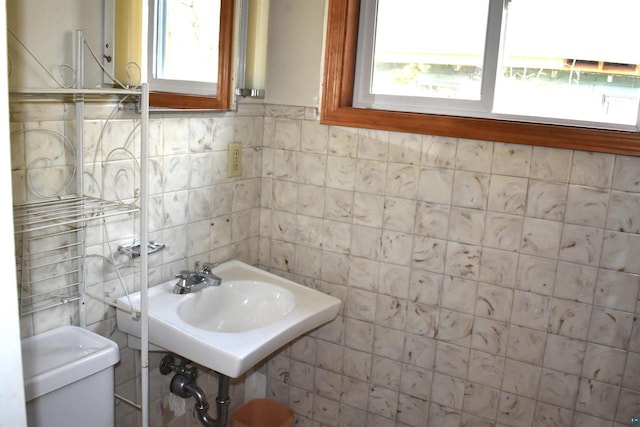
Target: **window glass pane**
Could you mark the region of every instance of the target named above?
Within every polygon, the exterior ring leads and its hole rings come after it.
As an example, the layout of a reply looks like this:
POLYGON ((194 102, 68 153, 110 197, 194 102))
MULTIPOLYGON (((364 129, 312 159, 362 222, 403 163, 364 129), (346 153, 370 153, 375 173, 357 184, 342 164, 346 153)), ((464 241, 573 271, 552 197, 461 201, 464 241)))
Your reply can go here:
POLYGON ((378 0, 378 5, 374 51, 374 65, 371 89, 372 94, 430 97, 471 100, 479 100, 481 93, 483 54, 485 43, 489 0, 378 0))
POLYGON ((637 19, 640 14, 640 3, 636 0, 611 0, 589 3, 579 0, 511 0, 508 7, 503 59, 501 70, 498 75, 494 108, 494 112, 622 124, 636 125, 640 92, 640 53, 632 41, 637 39, 637 19))
POLYGON ((195 81, 217 83, 218 71, 218 50, 220 11, 220 0, 159 0, 163 7, 159 7, 158 15, 157 58, 156 63, 155 78, 161 79, 195 81))

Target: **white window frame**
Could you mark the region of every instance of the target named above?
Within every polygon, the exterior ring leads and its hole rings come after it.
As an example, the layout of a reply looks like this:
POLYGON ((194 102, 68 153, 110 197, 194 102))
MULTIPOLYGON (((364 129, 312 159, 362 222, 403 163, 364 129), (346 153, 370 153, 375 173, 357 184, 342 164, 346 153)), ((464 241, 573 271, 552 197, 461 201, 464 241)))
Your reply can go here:
POLYGON ((149 7, 149 31, 148 56, 149 60, 148 75, 148 82, 151 91, 205 96, 217 96, 218 92, 217 83, 187 80, 163 79, 156 77, 157 63, 157 53, 162 45, 158 23, 159 16, 163 13, 162 4, 167 0, 151 0, 149 7))
POLYGON ((497 74, 501 55, 501 48, 505 32, 506 10, 511 0, 489 0, 488 18, 481 87, 481 96, 479 101, 428 97, 387 95, 370 93, 373 74, 373 57, 377 10, 377 0, 360 0, 360 22, 358 34, 353 103, 353 107, 369 109, 456 116, 478 118, 497 119, 511 121, 583 127, 607 130, 640 131, 640 107, 638 111, 638 117, 635 125, 629 125, 558 118, 508 114, 493 113, 493 105, 497 74))

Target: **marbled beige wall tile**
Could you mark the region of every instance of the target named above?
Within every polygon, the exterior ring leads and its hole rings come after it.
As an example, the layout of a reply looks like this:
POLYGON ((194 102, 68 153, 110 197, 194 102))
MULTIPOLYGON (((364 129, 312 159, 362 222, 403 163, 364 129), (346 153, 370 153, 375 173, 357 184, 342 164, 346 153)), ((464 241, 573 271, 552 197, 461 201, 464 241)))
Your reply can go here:
POLYGON ((500 356, 475 350, 472 350, 470 359, 469 370, 467 376, 467 380, 494 388, 499 389, 502 384, 505 361, 505 358, 500 356))
POLYGON ((456 169, 479 172, 489 172, 491 168, 491 159, 492 159, 494 143, 487 141, 483 141, 464 139, 459 139, 458 141, 456 155, 456 169))
POLYGON ((385 161, 388 159, 389 141, 390 136, 388 131, 384 131, 368 129, 358 129, 358 146, 357 157, 361 159, 378 160, 385 161))
POLYGON ((560 248, 560 243, 562 223, 548 220, 531 218, 525 218, 523 228, 520 252, 525 254, 537 256, 542 256, 550 258, 557 258, 560 248))
POLYGON ((566 202, 568 185, 549 182, 529 180, 526 202, 526 215, 530 217, 557 221, 561 221, 564 217, 566 208, 566 202))
POLYGON ((479 281, 507 287, 514 287, 517 264, 517 254, 510 252, 488 248, 484 248, 481 255, 479 281))
POLYGON ((406 334, 404 347, 403 362, 427 369, 433 369, 435 361, 436 349, 436 340, 417 335, 410 334, 406 334))
POLYGON ((378 287, 377 289, 379 293, 396 297, 402 300, 406 300, 408 298, 410 278, 411 271, 410 268, 380 262, 378 278, 378 287))
POLYGON ((449 224, 449 229, 448 240, 456 242, 474 245, 481 245, 484 233, 485 213, 479 210, 456 207, 455 206, 450 209, 449 224))
POLYGON ((628 349, 634 315, 630 313, 622 312, 614 310, 594 307, 591 317, 588 340, 600 344, 609 345, 621 349, 628 349))
POLYGON ((547 147, 533 146, 530 174, 530 178, 548 181, 554 181, 564 183, 568 182, 570 167, 566 166, 570 164, 573 152, 569 150, 556 149, 547 147))
POLYGON ((626 425, 637 412, 639 408, 638 401, 639 403, 640 394, 636 391, 623 388, 621 390, 616 412, 616 416, 615 420, 622 425, 626 425))
POLYGON ((567 223, 603 228, 605 224, 607 215, 607 206, 609 202, 609 191, 600 189, 570 185, 567 198, 567 204, 564 221, 567 223))
POLYGON ((460 425, 461 419, 461 415, 459 411, 436 403, 430 404, 429 420, 428 425, 436 425, 446 427, 456 427, 460 425))
POLYGON ((546 341, 546 334, 540 331, 512 325, 509 329, 509 333, 507 347, 507 357, 524 362, 541 366, 542 364, 546 341))
POLYGON ((402 366, 400 362, 375 355, 374 354, 372 368, 372 384, 378 385, 387 389, 396 391, 399 390, 402 366))
POLYGON ((420 163, 422 150, 422 137, 419 135, 394 132, 390 132, 389 139, 390 143, 389 148, 389 162, 408 164, 411 165, 419 165, 420 163))
POLYGON ((570 182, 572 184, 603 188, 608 188, 611 184, 613 169, 615 160, 615 156, 611 154, 588 152, 574 151, 572 160, 570 182))
POLYGON ((415 234, 442 239, 447 239, 450 208, 448 205, 442 205, 433 203, 418 201, 416 209, 415 234))
POLYGON ((597 283, 595 293, 594 304, 600 306, 624 311, 633 312, 636 308, 636 302, 640 286, 640 277, 636 275, 622 273, 615 271, 600 269, 598 273, 597 283))
POLYGON ((531 146, 515 144, 501 143, 495 143, 494 148, 492 164, 492 173, 501 175, 505 175, 519 177, 528 177, 531 162, 532 150, 531 146))
POLYGON ((513 290, 500 286, 483 283, 479 283, 478 287, 477 298, 475 313, 478 316, 500 321, 506 321, 510 319, 513 296, 513 290))
POLYGON ((422 135, 422 149, 421 164, 427 166, 452 169, 455 165, 456 153, 458 140, 455 138, 442 137, 429 135, 422 135))
POLYGON ((500 395, 499 390, 478 384, 467 382, 465 385, 464 400, 463 407, 464 411, 488 419, 494 419, 497 413, 500 395))
MULTIPOLYGON (((587 343, 584 363, 582 369, 582 376, 591 379, 614 385, 621 385, 625 363, 626 353, 622 350, 596 344, 592 343, 587 343)), ((633 371, 633 363, 627 363, 628 373, 633 371)), ((629 353, 630 357, 634 353, 629 353)))
POLYGON ((419 176, 418 200, 442 204, 449 205, 451 201, 453 184, 453 171, 447 169, 421 168, 419 176))
POLYGON ((574 300, 592 305, 597 281, 597 269, 582 265, 564 262, 560 262, 557 267, 557 271, 553 295, 557 297, 574 300))
POLYGON ((588 325, 591 314, 592 305, 564 299, 553 298, 551 302, 551 311, 548 332, 555 334, 582 340, 586 340, 588 332, 588 325))
POLYGON ((554 290, 555 280, 556 275, 557 261, 551 259, 526 255, 521 254, 519 257, 516 278, 516 287, 522 290, 534 292, 547 295, 552 295, 554 290))
POLYGON ((557 335, 549 334, 547 340, 543 362, 543 367, 576 375, 580 374, 584 359, 586 343, 583 341, 557 335))
POLYGON ((640 236, 633 234, 615 232, 605 232, 600 265, 605 268, 612 270, 622 271, 630 273, 640 273, 640 236))
POLYGON ((619 387, 584 378, 580 381, 579 393, 576 405, 576 409, 582 412, 598 417, 609 419, 614 419, 616 407, 616 397, 619 391, 619 387))
POLYGON ((538 400, 555 405, 570 409, 574 408, 578 394, 580 377, 547 369, 543 369, 538 392, 538 400))
POLYGON ((418 270, 413 270, 410 277, 409 290, 409 301, 417 302, 434 305, 439 304, 442 291, 443 280, 444 276, 441 274, 418 270))
POLYGON ((500 397, 500 401, 498 411, 497 421, 509 426, 522 427, 529 426, 533 420, 536 402, 532 399, 508 393, 502 392, 500 397))
POLYGON ((523 214, 526 206, 528 182, 527 179, 510 176, 492 175, 489 189, 488 206, 488 210, 513 214, 523 214))
POLYGON ((325 126, 320 125, 319 122, 306 120, 302 121, 301 130, 301 140, 300 147, 301 151, 306 152, 322 154, 326 154, 328 150, 329 132, 329 128, 325 126))
MULTIPOLYGON (((407 301, 392 297, 378 294, 376 306, 376 324, 400 330, 404 329, 406 321, 406 317, 407 301)), ((403 334, 392 334, 394 335, 398 335, 398 339, 394 340, 396 345, 392 346, 388 345, 389 351, 401 353, 403 342, 403 334)))
POLYGON ((571 224, 565 224, 563 228, 561 241, 559 258, 564 261, 572 262, 585 265, 595 266, 599 265, 603 236, 603 229, 580 226, 571 224))
POLYGON ((461 411, 463 402, 465 389, 465 385, 463 380, 436 372, 433 377, 433 384, 431 396, 431 401, 439 405, 461 411))
POLYGON ((385 191, 388 196, 400 197, 410 199, 415 199, 417 194, 418 186, 419 168, 416 166, 408 165, 397 163, 389 163, 387 168, 386 187, 385 191))
POLYGON ((453 188, 453 192, 451 201, 452 205, 463 207, 479 209, 486 209, 488 201, 489 186, 490 180, 490 175, 477 172, 470 172, 462 170, 454 172, 453 188))
POLYGON ((326 181, 327 187, 348 190, 354 190, 355 184, 356 160, 352 158, 328 156, 327 160, 326 181))
POLYGON ((606 229, 637 234, 640 234, 640 194, 612 191, 609 203, 606 224, 606 229))
MULTIPOLYGON (((510 329, 508 323, 495 321, 487 319, 476 318, 473 328, 471 345, 473 349, 479 350, 496 355, 504 355, 507 351, 509 343, 507 339, 511 340, 510 329)), ((511 357, 517 357, 517 353, 514 351, 511 357)))
POLYGON ((383 195, 385 190, 387 164, 381 161, 373 160, 358 159, 356 166, 356 174, 355 187, 356 191, 364 192, 374 194, 383 195))
POLYGON ((502 390, 505 392, 531 398, 536 398, 538 387, 541 374, 541 369, 540 367, 511 359, 506 359, 504 369, 504 378, 502 384, 502 390))
POLYGON ((640 192, 640 160, 638 157, 624 156, 617 156, 615 162, 613 174, 612 189, 617 190, 633 192, 640 192))
POLYGON ((393 230, 408 233, 413 233, 415 221, 416 205, 415 200, 410 200, 401 198, 387 197, 384 201, 384 207, 382 227, 386 230, 393 230))
POLYGON ((398 413, 397 422, 410 426, 426 426, 428 414, 428 402, 418 397, 415 397, 409 394, 401 393, 400 392, 398 402, 398 413))

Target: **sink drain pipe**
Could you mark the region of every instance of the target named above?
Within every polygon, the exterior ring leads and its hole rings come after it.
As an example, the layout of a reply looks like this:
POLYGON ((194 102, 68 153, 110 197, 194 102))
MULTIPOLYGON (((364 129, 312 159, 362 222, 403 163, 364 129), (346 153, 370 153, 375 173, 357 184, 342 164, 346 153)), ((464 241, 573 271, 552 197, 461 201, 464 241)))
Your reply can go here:
POLYGON ((194 397, 195 401, 195 408, 199 420, 204 426, 213 427, 225 427, 227 422, 230 398, 229 397, 229 377, 219 373, 218 390, 218 394, 216 400, 217 418, 213 418, 208 414, 209 404, 203 391, 196 383, 197 372, 195 367, 189 366, 187 361, 176 364, 173 356, 169 355, 163 358, 160 365, 160 372, 165 375, 171 372, 177 372, 170 382, 170 391, 175 394, 183 398, 194 397))

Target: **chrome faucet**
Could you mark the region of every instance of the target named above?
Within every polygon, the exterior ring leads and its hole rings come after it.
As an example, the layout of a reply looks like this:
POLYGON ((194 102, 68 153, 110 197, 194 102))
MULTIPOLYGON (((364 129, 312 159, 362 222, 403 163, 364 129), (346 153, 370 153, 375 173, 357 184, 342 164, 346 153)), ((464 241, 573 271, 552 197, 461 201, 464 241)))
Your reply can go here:
POLYGON ((215 264, 208 263, 204 263, 202 273, 200 270, 200 262, 196 260, 194 273, 184 270, 174 276, 179 279, 174 286, 173 294, 185 294, 197 291, 203 288, 211 286, 220 286, 222 279, 210 272, 214 265, 215 264))
MULTIPOLYGON (((206 284, 206 286, 220 286, 222 279, 218 276, 210 272, 215 267, 215 263, 203 263, 203 268, 201 276, 206 284)), ((198 268, 198 262, 196 262, 196 274, 198 274, 197 270, 198 268)))

